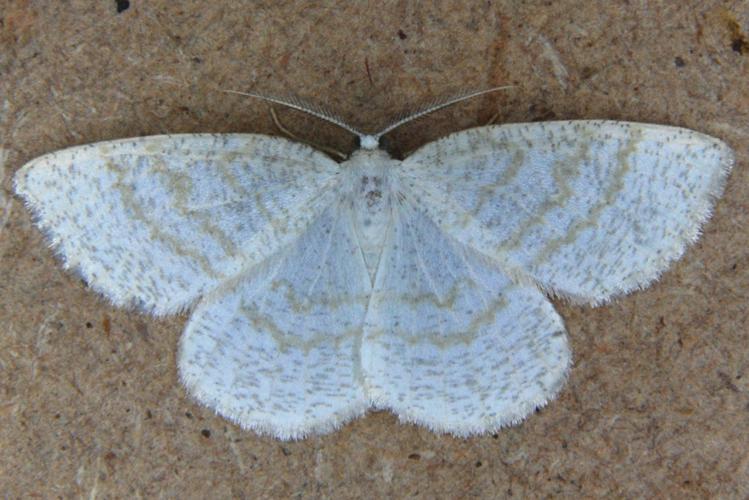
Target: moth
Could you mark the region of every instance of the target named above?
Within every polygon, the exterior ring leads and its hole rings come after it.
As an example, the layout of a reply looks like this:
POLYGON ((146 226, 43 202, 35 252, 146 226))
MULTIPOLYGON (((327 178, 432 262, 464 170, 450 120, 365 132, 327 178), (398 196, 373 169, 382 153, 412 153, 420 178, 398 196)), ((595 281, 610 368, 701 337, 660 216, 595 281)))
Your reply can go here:
POLYGON ((492 125, 461 131, 425 145, 400 161, 378 147, 382 136, 405 122, 483 92, 451 98, 398 121, 374 134, 364 134, 335 116, 292 100, 264 97, 337 124, 359 137, 361 147, 341 163, 305 144, 283 138, 252 134, 189 134, 152 136, 95 143, 54 152, 29 162, 15 175, 15 186, 63 262, 115 305, 158 315, 192 311, 179 345, 179 374, 190 395, 246 429, 288 440, 331 431, 372 408, 388 409, 404 421, 460 436, 486 433, 519 422, 558 394, 569 371, 571 356, 563 321, 548 299, 550 295, 593 306, 649 285, 697 238, 734 162, 731 148, 715 138, 683 128, 628 122, 592 120, 492 125))

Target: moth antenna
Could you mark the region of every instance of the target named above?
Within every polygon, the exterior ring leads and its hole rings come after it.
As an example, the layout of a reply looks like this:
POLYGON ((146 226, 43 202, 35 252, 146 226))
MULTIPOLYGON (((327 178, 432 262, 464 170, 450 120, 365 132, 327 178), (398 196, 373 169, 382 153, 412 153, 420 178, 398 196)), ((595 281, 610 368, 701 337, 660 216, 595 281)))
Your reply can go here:
POLYGON ((379 142, 375 142, 374 147, 366 147, 372 144, 372 136, 364 133, 349 125, 339 116, 320 106, 311 104, 304 100, 295 96, 289 97, 282 97, 252 92, 245 92, 233 90, 221 90, 222 92, 256 98, 269 102, 285 106, 303 112, 334 124, 355 135, 359 138, 361 146, 366 149, 375 149, 379 142))
POLYGON ((270 106, 270 113, 275 124, 278 129, 289 137, 299 142, 302 142, 336 157, 341 160, 347 159, 347 155, 335 149, 303 139, 284 126, 278 117, 274 108, 270 106))
POLYGON ((380 137, 410 121, 417 119, 425 115, 460 102, 466 100, 485 94, 501 90, 514 88, 514 84, 507 86, 501 86, 478 91, 469 91, 460 93, 446 98, 438 99, 398 120, 372 136, 379 141, 380 137))

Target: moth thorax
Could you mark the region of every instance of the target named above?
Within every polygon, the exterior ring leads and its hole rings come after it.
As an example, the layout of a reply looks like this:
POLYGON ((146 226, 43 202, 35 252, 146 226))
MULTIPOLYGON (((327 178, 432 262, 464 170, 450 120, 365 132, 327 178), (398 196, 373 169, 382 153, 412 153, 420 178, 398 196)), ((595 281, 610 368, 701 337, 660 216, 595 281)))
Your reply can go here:
POLYGON ((357 235, 370 276, 374 276, 391 222, 391 195, 392 191, 390 171, 390 164, 393 160, 388 159, 384 161, 364 161, 358 164, 354 163, 351 170, 351 190, 354 220, 357 235))

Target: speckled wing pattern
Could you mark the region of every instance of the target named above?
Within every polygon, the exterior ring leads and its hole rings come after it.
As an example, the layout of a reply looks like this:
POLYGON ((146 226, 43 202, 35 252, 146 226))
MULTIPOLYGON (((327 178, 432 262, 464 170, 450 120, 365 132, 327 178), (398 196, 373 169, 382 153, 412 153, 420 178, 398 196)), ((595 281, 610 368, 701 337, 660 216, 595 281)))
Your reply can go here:
POLYGON ((514 283, 494 262, 448 236, 419 208, 404 201, 396 205, 393 224, 382 255, 364 332, 362 359, 371 397, 377 406, 393 409, 403 420, 426 425, 432 429, 464 436, 484 432, 519 421, 559 391, 571 360, 563 324, 551 304, 534 285, 514 283))
POLYGON ((287 440, 329 431, 373 406, 390 409, 404 420, 462 436, 491 431, 519 421, 553 397, 562 387, 571 359, 563 324, 545 292, 592 305, 649 283, 696 238, 733 163, 732 150, 716 139, 681 128, 608 121, 579 121, 490 126, 459 132, 423 147, 400 163, 370 149, 340 164, 309 147, 280 138, 245 134, 155 136, 75 147, 35 159, 19 171, 14 182, 67 267, 76 268, 86 281, 114 303, 163 314, 194 307, 180 345, 179 373, 188 390, 203 403, 246 428, 287 440))
POLYGON ((77 269, 86 281, 117 305, 134 305, 157 314, 169 314, 186 308, 220 283, 257 264, 299 236, 334 194, 328 187, 337 183, 338 164, 310 147, 279 138, 248 134, 200 135, 193 134, 136 138, 74 147, 42 156, 25 165, 15 177, 15 190, 22 195, 67 267, 77 269))
POLYGON ((297 241, 245 275, 240 276, 223 286, 200 303, 192 315, 182 339, 179 366, 183 382, 202 402, 245 427, 285 439, 302 437, 312 432, 325 432, 366 411, 369 404, 364 388, 360 364, 361 333, 371 289, 369 276, 352 228, 350 208, 339 201, 324 210, 297 241))
POLYGON ((650 283, 697 238, 701 224, 710 216, 713 200, 719 196, 734 159, 730 148, 715 138, 682 128, 637 123, 593 120, 587 121, 533 123, 483 127, 460 132, 424 146, 403 162, 404 180, 429 215, 446 233, 500 263, 517 279, 527 278, 551 293, 583 303, 596 304, 650 283))

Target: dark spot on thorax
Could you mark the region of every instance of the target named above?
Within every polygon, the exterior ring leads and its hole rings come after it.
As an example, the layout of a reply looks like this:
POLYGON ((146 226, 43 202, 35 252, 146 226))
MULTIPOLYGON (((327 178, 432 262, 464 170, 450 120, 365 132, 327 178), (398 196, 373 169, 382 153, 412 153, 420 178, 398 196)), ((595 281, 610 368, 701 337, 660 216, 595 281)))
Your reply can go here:
POLYGON ((373 190, 366 193, 365 197, 367 198, 367 203, 368 207, 371 207, 378 203, 379 201, 382 197, 382 195, 381 191, 377 190, 373 190))
POLYGON ((381 188, 383 183, 381 178, 377 176, 369 177, 364 175, 361 180, 361 189, 367 201, 368 207, 371 207, 378 203, 382 198, 382 192, 381 188))

